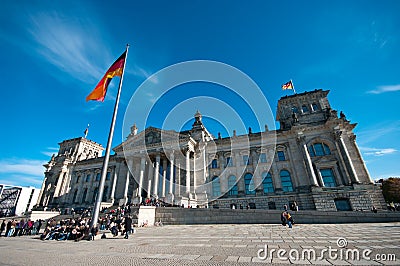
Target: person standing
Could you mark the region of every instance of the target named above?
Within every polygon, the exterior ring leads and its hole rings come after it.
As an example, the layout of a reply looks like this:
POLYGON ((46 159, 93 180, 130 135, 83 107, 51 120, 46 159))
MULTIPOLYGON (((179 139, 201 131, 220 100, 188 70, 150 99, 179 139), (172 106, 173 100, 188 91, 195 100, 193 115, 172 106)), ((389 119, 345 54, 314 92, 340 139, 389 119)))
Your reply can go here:
POLYGON ((6 225, 5 221, 4 219, 0 227, 0 238, 2 234, 5 229, 6 225))
POLYGON ((125 237, 123 238, 128 239, 130 231, 132 230, 132 219, 130 215, 127 215, 125 218, 124 224, 125 226, 125 237))

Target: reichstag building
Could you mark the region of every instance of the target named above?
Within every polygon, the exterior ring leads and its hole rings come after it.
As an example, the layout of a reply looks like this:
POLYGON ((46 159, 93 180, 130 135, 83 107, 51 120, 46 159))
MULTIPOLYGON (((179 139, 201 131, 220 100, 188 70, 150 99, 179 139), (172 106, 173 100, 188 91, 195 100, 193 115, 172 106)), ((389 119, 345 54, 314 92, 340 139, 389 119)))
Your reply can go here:
MULTIPOLYGON (((174 206, 209 208, 239 208, 244 206, 260 209, 281 209, 284 204, 296 203, 300 209, 328 211, 343 210, 370 210, 373 205, 379 210, 386 206, 380 189, 373 183, 356 143, 356 137, 353 131, 356 125, 347 120, 344 114, 331 108, 327 96, 330 91, 316 90, 282 97, 278 102, 276 119, 280 125, 279 130, 269 130, 267 126, 260 132, 252 132, 250 128, 247 134, 239 135, 235 132, 228 138, 215 137, 207 131, 200 112, 196 112, 191 130, 178 132, 150 127, 141 132, 133 124, 130 134, 125 141, 113 149, 115 154, 110 157, 102 201, 103 206, 145 203, 149 199, 158 200, 174 206)), ((82 137, 61 141, 58 154, 53 156, 45 166, 45 175, 38 201, 38 208, 61 208, 92 207, 97 196, 103 159, 102 154, 103 148, 100 144, 82 137)))

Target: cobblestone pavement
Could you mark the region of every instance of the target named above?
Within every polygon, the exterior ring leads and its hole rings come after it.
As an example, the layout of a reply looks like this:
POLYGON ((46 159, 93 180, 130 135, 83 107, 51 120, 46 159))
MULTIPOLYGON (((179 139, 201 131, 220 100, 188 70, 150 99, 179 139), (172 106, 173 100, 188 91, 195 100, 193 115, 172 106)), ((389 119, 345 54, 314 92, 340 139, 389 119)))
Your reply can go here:
POLYGON ((384 223, 360 224, 296 225, 291 229, 278 225, 187 225, 139 228, 128 240, 121 237, 76 242, 70 241, 43 241, 31 236, 10 238, 0 237, 0 265, 264 265, 269 263, 276 264, 351 265, 400 265, 400 223, 384 223), (264 256, 266 249, 268 256, 264 256))

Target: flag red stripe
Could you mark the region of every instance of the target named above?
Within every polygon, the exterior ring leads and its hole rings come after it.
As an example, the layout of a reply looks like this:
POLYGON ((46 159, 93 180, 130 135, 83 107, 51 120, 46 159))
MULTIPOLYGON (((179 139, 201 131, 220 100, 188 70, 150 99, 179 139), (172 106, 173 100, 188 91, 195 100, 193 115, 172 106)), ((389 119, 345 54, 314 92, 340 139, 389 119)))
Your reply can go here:
POLYGON ((100 101, 104 101, 105 95, 106 95, 108 86, 111 80, 114 76, 121 76, 122 74, 126 56, 126 52, 124 52, 110 67, 107 71, 103 77, 96 86, 94 90, 86 97, 86 101, 93 100, 100 101))

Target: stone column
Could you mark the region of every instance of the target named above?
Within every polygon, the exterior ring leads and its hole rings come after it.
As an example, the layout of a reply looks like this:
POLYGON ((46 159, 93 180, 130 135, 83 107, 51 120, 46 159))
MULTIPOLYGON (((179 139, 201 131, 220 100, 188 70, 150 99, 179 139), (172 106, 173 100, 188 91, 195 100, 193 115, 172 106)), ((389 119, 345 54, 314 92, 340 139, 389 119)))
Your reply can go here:
POLYGON ((276 161, 271 164, 272 173, 271 173, 273 181, 273 183, 275 187, 275 191, 280 192, 283 190, 282 187, 282 185, 280 177, 280 173, 277 167, 276 161))
MULTIPOLYGON (((115 192, 117 180, 117 172, 115 168, 114 172, 112 184, 110 199, 112 203, 114 203, 115 197, 115 192)), ((129 172, 129 167, 128 170, 129 172)))
POLYGON ((145 157, 141 157, 140 166, 139 184, 138 191, 139 202, 142 202, 142 195, 143 183, 145 167, 146 160, 145 162, 145 157))
POLYGON ((350 175, 351 178, 352 176, 352 181, 355 183, 360 183, 359 179, 356 172, 354 168, 354 166, 350 157, 346 146, 342 137, 342 131, 337 131, 335 132, 336 136, 336 139, 338 143, 341 150, 342 150, 345 163, 347 169, 350 175))
POLYGON ((311 158, 309 154, 305 140, 305 136, 298 136, 297 140, 300 146, 301 144, 302 148, 304 154, 307 171, 309 173, 310 177, 310 182, 311 186, 319 186, 318 183, 317 178, 314 171, 311 158))
POLYGON ((190 151, 189 148, 186 152, 186 193, 190 194, 190 151))
POLYGON ((236 175, 238 182, 237 181, 238 190, 238 194, 240 195, 244 195, 245 193, 245 185, 243 176, 241 163, 242 159, 240 156, 239 150, 236 150, 233 156, 235 158, 233 163, 236 169, 236 175), (240 169, 240 171, 237 170, 240 169))
POLYGON ((160 154, 157 154, 156 157, 155 167, 154 174, 153 191, 153 193, 154 197, 158 198, 158 193, 159 179, 160 173, 159 175, 160 158, 160 154))
POLYGON ((172 152, 170 156, 170 177, 169 190, 169 194, 173 194, 174 177, 174 153, 172 152))
POLYGON ((202 152, 203 168, 203 178, 202 182, 203 181, 202 185, 206 182, 207 176, 208 175, 207 172, 207 167, 206 152, 206 148, 204 148, 204 150, 202 152))
POLYGON ((123 196, 124 202, 126 203, 128 199, 128 193, 129 183, 130 175, 129 166, 133 167, 133 159, 128 159, 127 166, 127 172, 125 182, 125 186, 123 196))
POLYGON ((197 168, 196 161, 196 155, 198 155, 194 152, 193 156, 193 160, 191 165, 191 169, 193 169, 192 174, 193 172, 193 184, 192 193, 196 193, 197 184, 197 180, 196 180, 198 175, 197 170, 198 166, 197 168))
POLYGON ((365 162, 362 157, 361 153, 357 144, 355 143, 356 139, 356 135, 351 135, 350 138, 351 143, 353 148, 356 150, 358 157, 362 164, 363 169, 367 175, 368 179, 368 181, 370 184, 374 184, 374 181, 373 181, 369 172, 366 166, 365 162))
MULTIPOLYGON (((43 206, 44 197, 45 193, 46 183, 47 179, 46 174, 45 172, 45 177, 42 184, 40 192, 38 199, 38 206, 43 206)), ((73 203, 71 200, 70 203, 73 203)), ((1 198, 1 194, 0 192, 0 196, 1 198)))
POLYGON ((338 170, 338 169, 336 164, 333 168, 334 173, 336 182, 337 182, 337 186, 339 186, 343 185, 343 184, 340 174, 338 170))
MULTIPOLYGON (((345 162, 343 156, 341 152, 341 150, 337 141, 335 141, 335 145, 337 152, 337 153, 339 160, 339 166, 341 170, 342 168, 342 175, 344 183, 344 185, 349 185, 351 184, 351 180, 349 172, 347 170, 345 162)), ((335 137, 336 139, 336 134, 335 137)))
POLYGON ((167 166, 167 162, 168 162, 166 158, 164 159, 163 160, 163 167, 162 184, 162 190, 161 197, 165 197, 166 193, 166 182, 167 166))
POLYGON ((148 176, 147 189, 147 193, 149 199, 151 196, 151 189, 152 181, 154 173, 153 163, 150 158, 150 160, 148 164, 148 176))
POLYGON ((320 169, 317 165, 317 173, 316 177, 317 175, 317 180, 319 180, 319 182, 321 185, 321 187, 325 187, 325 186, 321 173, 320 169))
POLYGON ((181 175, 181 166, 179 162, 178 165, 176 169, 176 176, 175 180, 176 178, 175 190, 175 194, 176 196, 180 196, 181 192, 180 190, 181 180, 180 181, 181 175))

